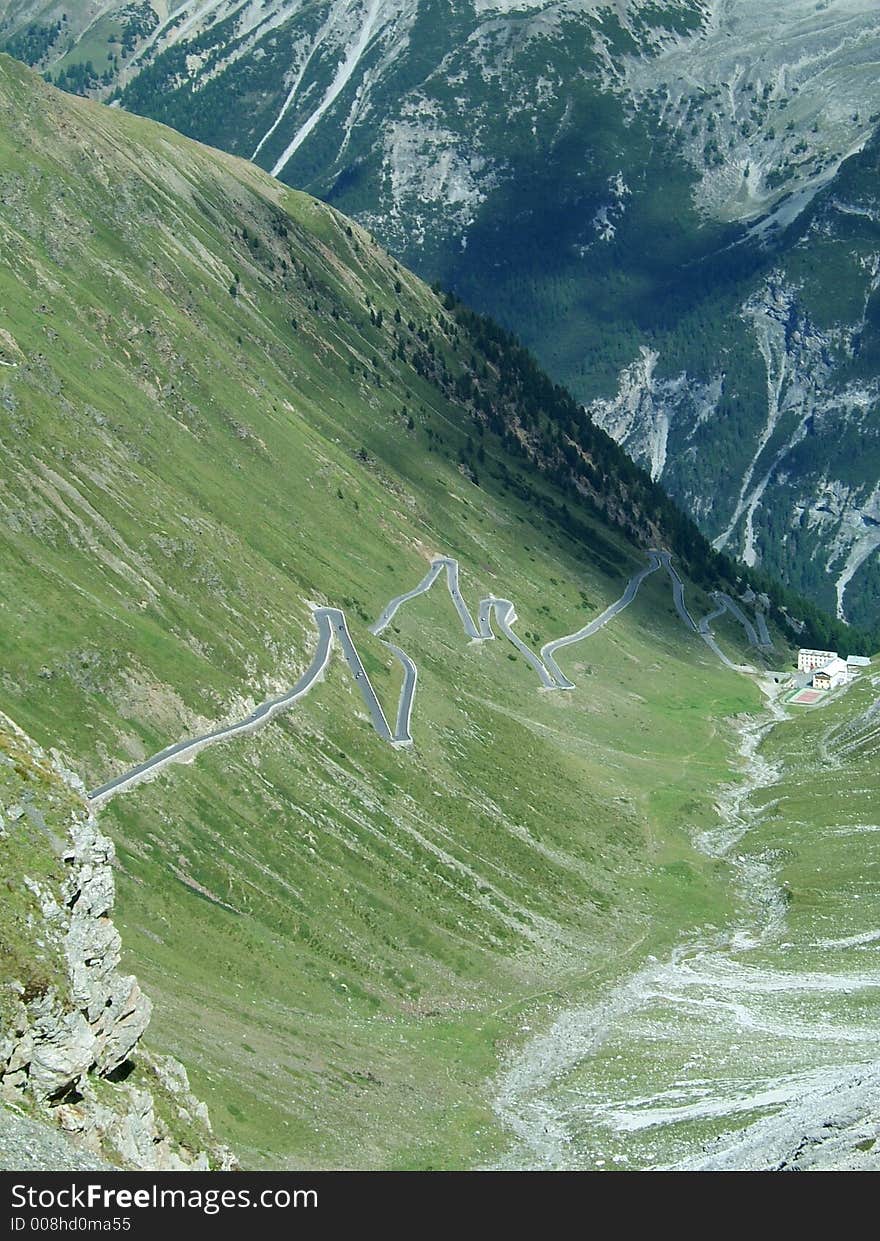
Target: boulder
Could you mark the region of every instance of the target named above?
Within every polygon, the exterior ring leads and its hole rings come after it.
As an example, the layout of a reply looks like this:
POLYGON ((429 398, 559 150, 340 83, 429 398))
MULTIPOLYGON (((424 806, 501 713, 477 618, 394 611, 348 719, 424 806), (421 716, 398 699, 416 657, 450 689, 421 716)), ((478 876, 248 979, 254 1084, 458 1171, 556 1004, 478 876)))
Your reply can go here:
POLYGON ((28 1087, 37 1098, 43 1100, 60 1095, 78 1083, 80 1078, 94 1065, 96 1038, 85 1016, 79 1011, 63 1011, 53 993, 49 992, 28 1004, 32 1042, 31 1057, 28 1067, 28 1087))
POLYGON ((114 976, 112 989, 107 994, 104 1008, 98 1020, 93 1027, 97 1041, 94 1066, 99 1074, 106 1075, 121 1065, 129 1056, 141 1038, 149 1023, 152 1010, 152 1003, 142 992, 135 976, 114 976))

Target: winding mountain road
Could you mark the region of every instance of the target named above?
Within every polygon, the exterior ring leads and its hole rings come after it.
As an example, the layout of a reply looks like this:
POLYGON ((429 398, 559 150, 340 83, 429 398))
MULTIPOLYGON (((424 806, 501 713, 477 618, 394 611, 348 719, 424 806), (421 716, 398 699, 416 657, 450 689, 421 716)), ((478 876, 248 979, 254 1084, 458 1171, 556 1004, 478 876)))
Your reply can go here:
MULTIPOLYGON (((213 743, 256 731, 303 697, 322 676, 329 661, 334 639, 338 640, 347 663, 360 689, 375 729, 383 739, 392 744, 406 744, 412 741, 408 733, 408 714, 406 720, 405 735, 401 736, 399 726, 392 732, 348 630, 346 617, 342 610, 334 607, 319 607, 312 612, 318 632, 318 644, 310 666, 290 690, 261 704, 243 720, 213 730, 194 739, 182 741, 168 747, 89 793, 89 800, 93 806, 103 803, 115 794, 139 783, 171 762, 189 761, 202 749, 213 743)), ((398 652, 405 666, 410 663, 412 671, 412 691, 415 685, 416 668, 402 652, 398 652)))
POLYGON ((696 633, 700 630, 686 606, 684 598, 684 585, 672 561, 671 554, 667 552, 658 552, 657 554, 660 558, 672 582, 674 605, 680 618, 691 631, 696 633))
POLYGON ((328 662, 333 639, 332 619, 329 613, 337 609, 319 609, 314 614, 319 634, 318 645, 309 668, 288 692, 263 703, 242 721, 213 730, 196 739, 179 742, 167 747, 143 762, 102 785, 89 793, 89 801, 94 805, 104 802, 111 796, 139 782, 171 761, 178 761, 195 754, 203 747, 214 742, 254 731, 302 697, 322 674, 328 662))
POLYGON ((763 631, 760 638, 754 625, 735 601, 724 592, 714 591, 710 595, 718 604, 717 608, 700 620, 698 632, 704 641, 718 658, 729 668, 740 673, 751 675, 757 671, 753 666, 733 663, 723 652, 718 645, 710 628, 710 622, 728 612, 743 626, 749 644, 761 650, 773 650, 764 615, 756 611, 757 626, 763 631))
POLYGON ((418 669, 413 660, 399 647, 387 641, 383 644, 397 657, 404 669, 404 679, 399 700, 394 739, 395 743, 402 746, 412 744, 410 729, 413 702, 418 678, 418 669))
POLYGON ((427 592, 445 569, 449 594, 460 617, 467 636, 474 640, 478 640, 483 637, 461 595, 458 560, 444 556, 434 558, 429 571, 418 585, 411 590, 392 599, 386 606, 377 621, 369 627, 371 633, 377 636, 387 627, 402 604, 427 592))
MULTIPOLYGON (((537 674, 545 690, 572 690, 576 687, 556 663, 555 652, 593 636, 634 600, 644 579, 663 567, 670 577, 676 611, 688 629, 701 637, 724 664, 737 672, 755 673, 754 667, 732 663, 717 646, 708 623, 728 609, 743 625, 748 639, 754 646, 766 646, 747 617, 731 598, 716 591, 719 607, 696 624, 686 607, 683 584, 668 552, 650 549, 649 563, 630 578, 621 597, 578 631, 545 644, 537 655, 513 631, 517 616, 512 600, 489 596, 479 601, 477 625, 462 595, 458 561, 448 556, 435 557, 427 573, 415 588, 391 599, 368 631, 378 637, 386 629, 401 606, 427 592, 445 571, 447 589, 467 637, 477 643, 496 639, 491 620, 537 674)), ((319 640, 311 664, 290 690, 263 702, 243 720, 213 730, 198 737, 173 744, 88 793, 93 807, 151 777, 171 762, 189 762, 207 745, 257 731, 304 696, 322 678, 336 640, 347 665, 360 691, 375 730, 382 740, 398 748, 413 745, 410 728, 418 674, 416 663, 398 645, 382 640, 404 669, 394 729, 390 726, 349 631, 344 611, 334 607, 319 607, 312 609, 319 640)), ((768 638, 765 621, 761 638, 768 638)))
POLYGON ((493 613, 499 628, 504 635, 538 674, 543 686, 548 689, 563 688, 556 677, 549 671, 543 658, 532 651, 514 632, 512 628, 517 619, 514 604, 509 600, 491 596, 479 601, 479 619, 481 638, 485 640, 492 640, 495 636, 492 630, 491 618, 493 613))
POLYGON ((757 647, 761 645, 755 626, 742 610, 735 600, 724 592, 712 592, 712 597, 720 601, 724 608, 734 616, 744 628, 750 644, 757 647))
POLYGON ((755 613, 756 623, 760 639, 760 644, 766 651, 774 651, 774 645, 768 628, 765 614, 760 610, 756 608, 755 613))

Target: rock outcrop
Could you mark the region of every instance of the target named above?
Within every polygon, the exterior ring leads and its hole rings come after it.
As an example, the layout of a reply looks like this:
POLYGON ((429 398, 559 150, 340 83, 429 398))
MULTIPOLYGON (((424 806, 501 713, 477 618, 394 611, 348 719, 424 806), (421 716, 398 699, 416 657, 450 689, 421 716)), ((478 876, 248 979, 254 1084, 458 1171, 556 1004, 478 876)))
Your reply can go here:
POLYGON ((0 713, 0 825, 7 847, 0 852, 0 877, 23 901, 24 914, 13 923, 10 938, 18 936, 18 955, 0 961, 0 1100, 35 1113, 48 1113, 82 1150, 131 1168, 147 1170, 204 1169, 235 1166, 231 1154, 214 1142, 206 1106, 192 1095, 185 1069, 171 1058, 152 1055, 140 1045, 153 1008, 134 976, 120 972, 121 938, 110 917, 115 898, 113 842, 100 831, 75 778, 31 741, 12 721, 0 713), (29 936, 41 965, 32 978, 25 969, 29 936))
POLYGON ((772 1115, 766 1116, 735 1132, 720 1135, 705 1147, 701 1154, 682 1159, 669 1170, 679 1171, 725 1171, 748 1170, 775 1171, 878 1171, 880 1167, 880 1071, 869 1064, 829 1073, 826 1085, 789 1102, 772 1115))

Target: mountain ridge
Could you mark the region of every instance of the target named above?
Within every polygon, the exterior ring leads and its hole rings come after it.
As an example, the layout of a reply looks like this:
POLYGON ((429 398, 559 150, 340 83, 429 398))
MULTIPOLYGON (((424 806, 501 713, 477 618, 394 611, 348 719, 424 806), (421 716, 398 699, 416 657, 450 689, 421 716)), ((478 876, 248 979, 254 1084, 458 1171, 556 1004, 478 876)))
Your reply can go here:
MULTIPOLYGON (((649 534, 659 499, 603 432, 591 433, 597 455, 576 456, 585 491, 553 481, 557 449, 541 394, 570 407, 502 333, 441 299, 333 210, 151 122, 57 92, 5 57, 0 60, 0 231, 11 264, 0 269, 5 358, 15 365, 0 368, 2 709, 93 787, 169 743, 245 717, 259 701, 294 685, 315 653, 310 605, 342 607, 366 673, 386 711, 400 698, 402 668, 369 628, 389 600, 419 581, 438 552, 458 559, 463 597, 510 596, 522 618, 515 631, 532 651, 600 615, 645 563, 638 545, 594 508, 603 491, 649 534)), ((507 1144, 486 1087, 500 1055, 549 988, 590 986, 629 943, 635 955, 676 938, 682 925, 729 908, 723 874, 691 845, 691 825, 713 820, 713 789, 730 771, 728 716, 755 706, 758 693, 682 625, 666 582, 653 573, 614 622, 555 656, 577 691, 548 695, 515 643, 463 643, 455 608, 429 590, 395 614, 384 634, 419 666, 412 748, 381 744, 354 681, 331 659, 320 690, 255 734, 226 741, 109 801, 99 814, 118 854, 116 919, 127 969, 153 998, 152 1046, 182 1061, 218 1132, 246 1167, 461 1166, 490 1161, 507 1144)), ((732 660, 747 661, 743 627, 722 616, 715 637, 732 660)), ((690 578, 687 602, 702 616, 715 605, 690 578)))
POLYGON ((866 184, 844 212, 828 212, 863 155, 874 149, 880 97, 871 61, 879 20, 868 0, 784 3, 594 3, 458 6, 422 2, 241 5, 223 2, 168 11, 148 5, 69 5, 68 28, 55 30, 63 8, 40 1, 10 11, 7 44, 69 88, 106 97, 247 157, 356 216, 409 265, 503 323, 649 468, 708 535, 835 614, 871 628, 878 620, 876 392, 847 378, 863 307, 872 297, 875 207, 866 184), (837 245, 802 235, 822 204, 837 245), (783 334, 788 314, 813 344, 813 355, 783 334), (828 272, 817 292, 809 268, 828 272), (820 327, 825 304, 840 312, 820 327))
MULTIPOLYGON (((388 721, 407 699, 404 651, 419 674, 411 746, 384 745, 351 666, 329 658, 318 691, 253 732, 204 749, 193 763, 169 764, 100 807, 101 832, 113 839, 122 966, 153 997, 152 1047, 182 1061, 219 1134, 247 1168, 524 1166, 519 1117, 553 1117, 539 1151, 592 1168, 624 1148, 641 1167, 684 1158, 740 1122, 742 1106, 765 1109, 764 1081, 850 1079, 870 995, 853 953, 838 961, 834 943, 862 942, 873 896, 860 849, 874 778, 874 671, 768 737, 786 763, 761 750, 763 694, 794 660, 784 594, 762 600, 760 572, 727 566, 655 485, 505 331, 423 284, 337 211, 154 123, 60 93, 0 56, 0 233, 10 262, 0 270, 4 367, 0 371, 0 692, 3 708, 95 788, 178 739, 234 723, 298 683, 315 657, 313 609, 342 609, 356 659, 388 721), (519 1076, 526 1089, 500 1107, 498 1084, 571 1012, 609 1015, 603 1040, 581 1058, 563 1041, 560 1084, 519 1076), (674 556, 683 576, 645 570, 645 545, 674 556), (535 660, 576 687, 548 693, 535 660), (746 1055, 734 1020, 742 1004, 754 1025, 746 1055), (426 587, 438 555, 451 570, 445 590, 426 587), (508 640, 463 642, 486 621, 508 640), (652 1121, 622 1138, 617 1116, 652 1121), (577 1093, 599 1075, 599 1098, 577 1093), (798 755, 810 758, 806 795, 798 755)), ((17 901, 29 890, 10 868, 17 901)))

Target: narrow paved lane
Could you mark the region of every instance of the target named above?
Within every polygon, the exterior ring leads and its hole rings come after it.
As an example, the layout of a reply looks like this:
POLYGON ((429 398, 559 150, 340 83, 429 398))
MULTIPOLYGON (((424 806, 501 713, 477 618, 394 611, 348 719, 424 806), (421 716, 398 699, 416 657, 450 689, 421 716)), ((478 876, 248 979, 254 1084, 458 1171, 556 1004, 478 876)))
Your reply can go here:
POLYGON ((754 676, 758 671, 751 665, 734 663, 723 652, 715 639, 710 627, 710 622, 728 612, 743 626, 749 644, 763 651, 772 651, 773 647, 763 614, 756 611, 758 630, 735 601, 729 595, 719 591, 713 591, 710 596, 719 604, 713 611, 702 618, 699 623, 699 632, 705 643, 722 662, 733 671, 754 676))
POLYGON ((427 592, 445 569, 446 573, 448 591, 468 637, 478 641, 482 636, 474 622, 471 614, 461 595, 458 561, 451 557, 437 557, 432 561, 431 568, 418 585, 411 590, 394 598, 386 605, 377 621, 369 627, 372 634, 379 636, 391 621, 399 608, 405 603, 427 592))
MULTIPOLYGON (((733 664, 719 648, 709 628, 709 622, 728 609, 743 625, 750 643, 764 647, 770 642, 763 616, 758 616, 761 636, 736 603, 727 596, 716 592, 720 607, 696 624, 686 607, 683 584, 668 552, 652 549, 648 553, 649 563, 630 578, 621 597, 576 632, 545 644, 538 655, 513 631, 517 616, 512 600, 489 596, 479 601, 477 626, 461 592, 458 561, 448 556, 436 557, 418 586, 390 600, 369 630, 377 637, 385 630, 401 606, 427 592, 445 571, 447 590, 468 638, 478 642, 494 640, 492 616, 500 631, 536 672, 544 689, 574 690, 575 685, 562 671, 554 657, 556 652, 596 634, 634 600, 644 579, 663 567, 671 579, 675 607, 686 628, 700 636, 726 666, 738 672, 755 673, 750 666, 733 664)), ((318 632, 318 643, 311 664, 290 690, 261 704, 243 720, 172 745, 92 791, 88 797, 94 806, 150 777, 171 762, 188 762, 202 749, 211 744, 258 730, 300 699, 320 680, 328 664, 334 641, 338 642, 344 659, 360 691, 376 733, 385 742, 398 747, 412 746, 411 722, 418 675, 416 663, 398 646, 383 639, 383 644, 400 663, 404 674, 393 731, 348 629, 345 613, 336 607, 316 607, 312 613, 318 632)))
POLYGON ((674 604, 680 617, 687 627, 694 632, 698 632, 698 627, 686 606, 684 595, 684 585, 672 561, 671 554, 665 551, 652 554, 658 555, 672 582, 674 604))
POLYGON ((542 658, 530 649, 513 630, 512 626, 516 623, 517 615, 512 601, 491 596, 480 601, 479 608, 479 620, 481 636, 484 640, 490 640, 494 638, 491 621, 493 611, 499 628, 504 635, 537 673, 544 687, 550 689, 562 688, 546 666, 542 658))
MULTIPOLYGON (((101 804, 117 793, 139 783, 171 762, 188 761, 208 745, 237 736, 249 734, 258 730, 305 695, 322 675, 328 664, 334 640, 338 641, 347 664, 360 691, 376 731, 387 743, 404 745, 412 742, 407 731, 402 735, 391 731, 381 705, 349 632, 345 615, 340 608, 322 607, 314 610, 313 615, 319 634, 318 644, 311 665, 290 690, 263 703, 241 721, 215 729, 196 738, 179 742, 162 750, 148 759, 89 793, 89 800, 94 805, 101 804)), ((413 674, 410 701, 415 682, 413 674)), ((405 668, 408 657, 402 656, 405 668)), ((408 687, 405 675, 404 693, 408 687)))
POLYGON ((333 638, 332 620, 330 614, 336 609, 318 609, 313 613, 319 634, 318 644, 311 664, 304 674, 288 692, 263 703, 242 721, 213 730, 195 739, 179 742, 164 749, 148 759, 90 792, 89 799, 93 804, 100 804, 114 794, 139 782, 170 762, 192 756, 205 746, 214 742, 254 731, 306 694, 325 669, 329 659, 333 638))
POLYGON ((556 651, 588 638, 597 632, 631 603, 636 596, 642 581, 661 567, 662 554, 652 550, 649 554, 649 564, 630 579, 622 596, 608 607, 596 618, 574 633, 547 643, 541 649, 541 656, 561 689, 571 690, 577 687, 566 676, 559 667, 554 657, 556 651))
POLYGON ((726 610, 731 613, 744 628, 748 642, 751 646, 759 647, 761 643, 754 625, 734 599, 723 592, 712 592, 712 597, 720 600, 726 610))
POLYGON ((404 679, 399 700, 394 739, 397 745, 412 745, 413 741, 410 730, 413 703, 418 677, 417 665, 400 647, 386 641, 382 643, 392 652, 402 665, 404 670, 404 679))
POLYGON ((765 650, 774 651, 774 646, 767 624, 766 617, 763 611, 756 609, 755 614, 761 645, 765 650))

